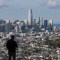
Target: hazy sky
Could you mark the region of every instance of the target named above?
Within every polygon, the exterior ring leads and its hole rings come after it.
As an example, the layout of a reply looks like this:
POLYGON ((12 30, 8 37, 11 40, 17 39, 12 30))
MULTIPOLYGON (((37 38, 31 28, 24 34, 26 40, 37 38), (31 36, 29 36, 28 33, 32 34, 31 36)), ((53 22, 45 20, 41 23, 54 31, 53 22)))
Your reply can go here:
POLYGON ((60 23, 60 0, 0 0, 0 19, 12 19, 10 20, 20 19, 21 20, 29 18, 28 17, 28 10, 32 8, 33 12, 33 17, 38 19, 39 15, 40 17, 44 17, 44 19, 53 19, 54 23, 60 23))

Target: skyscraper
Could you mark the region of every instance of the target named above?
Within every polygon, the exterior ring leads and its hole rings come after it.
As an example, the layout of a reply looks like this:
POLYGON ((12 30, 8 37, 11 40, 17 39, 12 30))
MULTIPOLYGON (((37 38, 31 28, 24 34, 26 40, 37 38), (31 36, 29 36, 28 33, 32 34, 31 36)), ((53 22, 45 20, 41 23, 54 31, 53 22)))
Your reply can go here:
POLYGON ((43 25, 43 17, 39 17, 39 21, 40 29, 43 25))
POLYGON ((32 9, 30 9, 28 13, 28 24, 32 26, 33 24, 33 16, 32 9))
POLYGON ((5 32, 10 32, 11 30, 11 24, 10 20, 6 20, 5 28, 5 32))
POLYGON ((51 18, 48 23, 48 25, 49 31, 53 31, 53 20, 51 18))
POLYGON ((48 20, 44 20, 44 28, 47 29, 48 27, 48 20))
POLYGON ((15 30, 17 32, 23 32, 21 30, 21 26, 20 21, 16 23, 15 30))

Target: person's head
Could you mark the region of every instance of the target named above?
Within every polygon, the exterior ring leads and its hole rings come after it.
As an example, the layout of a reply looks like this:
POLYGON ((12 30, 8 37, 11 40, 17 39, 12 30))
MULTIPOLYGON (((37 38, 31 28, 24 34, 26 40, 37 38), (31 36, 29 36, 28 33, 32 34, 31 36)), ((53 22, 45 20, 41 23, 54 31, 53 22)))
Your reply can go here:
POLYGON ((15 36, 13 34, 12 36, 11 34, 11 38, 13 41, 15 36))

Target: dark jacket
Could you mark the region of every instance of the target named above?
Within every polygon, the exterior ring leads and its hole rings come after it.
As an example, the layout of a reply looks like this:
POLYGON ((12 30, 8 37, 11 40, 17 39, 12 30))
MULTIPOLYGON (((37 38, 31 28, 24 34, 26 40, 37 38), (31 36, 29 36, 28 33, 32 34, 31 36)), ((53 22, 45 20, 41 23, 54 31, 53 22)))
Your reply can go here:
POLYGON ((11 40, 8 40, 6 46, 9 52, 15 52, 17 47, 18 47, 17 42, 13 40, 9 39, 11 40))

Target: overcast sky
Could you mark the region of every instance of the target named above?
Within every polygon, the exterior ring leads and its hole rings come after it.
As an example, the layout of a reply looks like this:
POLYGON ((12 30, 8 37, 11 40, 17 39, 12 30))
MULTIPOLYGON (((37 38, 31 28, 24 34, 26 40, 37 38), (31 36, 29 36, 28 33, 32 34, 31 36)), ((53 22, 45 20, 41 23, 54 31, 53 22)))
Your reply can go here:
POLYGON ((52 19, 53 19, 54 23, 60 23, 60 0, 0 0, 0 19, 12 19, 10 20, 20 19, 21 20, 29 18, 28 17, 28 10, 32 8, 33 12, 33 17, 38 19, 39 16, 44 18, 45 19, 49 19, 47 20, 52 19))

